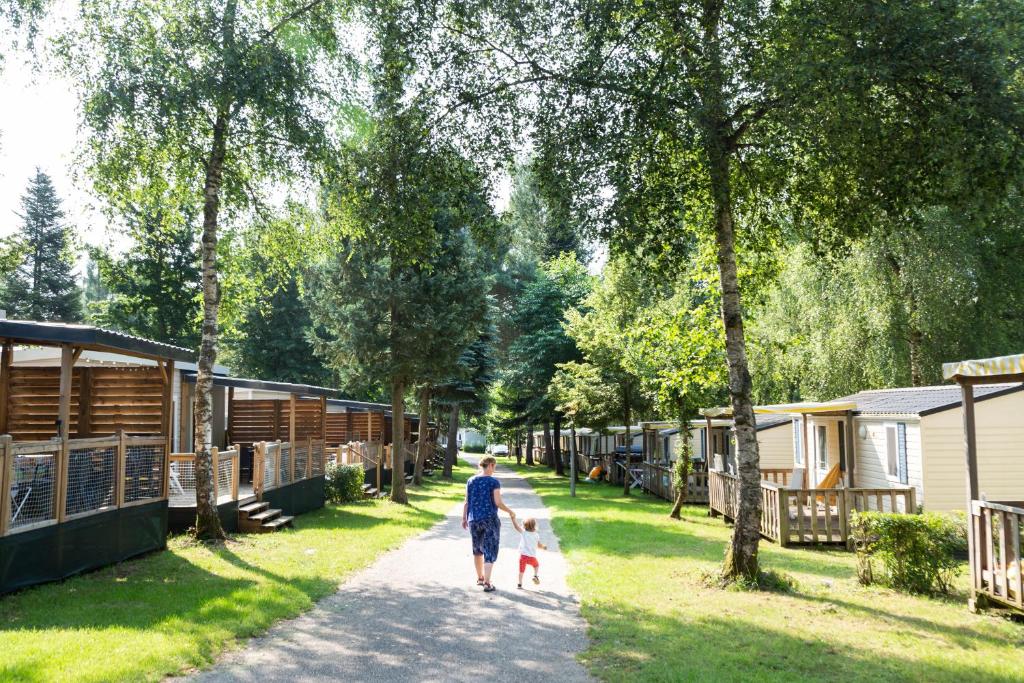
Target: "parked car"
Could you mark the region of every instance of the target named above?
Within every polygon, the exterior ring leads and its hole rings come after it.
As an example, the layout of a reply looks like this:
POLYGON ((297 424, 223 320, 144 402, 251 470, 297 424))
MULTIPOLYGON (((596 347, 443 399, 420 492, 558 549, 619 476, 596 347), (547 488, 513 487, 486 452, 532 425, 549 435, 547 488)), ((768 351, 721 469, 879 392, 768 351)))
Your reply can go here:
POLYGON ((507 445, 503 444, 490 444, 488 448, 489 453, 494 456, 509 456, 509 449, 507 445))

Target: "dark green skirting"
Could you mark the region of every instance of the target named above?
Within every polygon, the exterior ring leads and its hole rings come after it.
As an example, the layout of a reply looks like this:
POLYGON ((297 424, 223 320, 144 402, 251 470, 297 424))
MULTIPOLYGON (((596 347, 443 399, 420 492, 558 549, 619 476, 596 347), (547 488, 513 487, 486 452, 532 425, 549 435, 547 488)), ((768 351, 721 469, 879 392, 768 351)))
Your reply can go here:
POLYGON ((323 507, 325 503, 325 496, 324 487, 325 477, 321 475, 281 486, 263 493, 262 501, 269 503, 270 507, 282 510, 285 515, 300 515, 323 507))
POLYGON ((141 554, 166 547, 168 520, 167 500, 112 510, 46 527, 0 537, 0 594, 37 584, 61 579, 128 559, 141 554))
MULTIPOLYGON (((181 507, 171 506, 168 512, 168 527, 170 533, 182 533, 195 526, 196 516, 196 506, 181 507)), ((230 533, 238 530, 238 501, 229 501, 218 505, 218 514, 223 529, 230 533)))

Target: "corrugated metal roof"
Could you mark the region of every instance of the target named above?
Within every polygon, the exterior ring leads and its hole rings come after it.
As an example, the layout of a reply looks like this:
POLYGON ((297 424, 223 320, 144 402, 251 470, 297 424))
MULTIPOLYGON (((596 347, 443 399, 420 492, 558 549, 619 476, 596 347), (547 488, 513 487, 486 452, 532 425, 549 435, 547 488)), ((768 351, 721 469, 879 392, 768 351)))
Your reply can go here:
MULTIPOLYGON (((942 385, 937 386, 868 390, 837 399, 840 402, 847 401, 856 403, 857 408, 854 412, 859 415, 892 415, 909 414, 926 415, 958 407, 961 402, 961 391, 959 385, 942 385)), ((975 387, 975 400, 982 400, 1019 391, 1024 387, 1023 383, 982 385, 975 387)))
POLYGON ((755 414, 756 431, 761 431, 775 427, 791 423, 793 418, 791 415, 777 414, 755 414))
POLYGON ((15 342, 31 344, 68 344, 101 350, 181 361, 195 361, 195 354, 192 350, 116 331, 83 324, 13 320, 0 320, 0 338, 9 339, 15 342))

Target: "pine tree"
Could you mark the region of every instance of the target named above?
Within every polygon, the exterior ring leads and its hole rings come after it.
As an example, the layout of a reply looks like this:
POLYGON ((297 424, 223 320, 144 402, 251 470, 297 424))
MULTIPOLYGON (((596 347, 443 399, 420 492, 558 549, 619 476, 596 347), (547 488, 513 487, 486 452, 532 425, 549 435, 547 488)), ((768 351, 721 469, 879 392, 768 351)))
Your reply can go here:
MULTIPOLYGON (((273 274, 266 284, 270 294, 253 301, 245 307, 236 326, 238 331, 228 342, 231 366, 241 375, 285 382, 318 384, 329 384, 331 375, 314 351, 310 338, 312 321, 308 306, 302 298, 298 280, 294 275, 284 281, 273 274)), ((258 258, 254 265, 259 268, 258 258)))
POLYGON ((132 246, 122 258, 96 251, 91 255, 97 262, 102 283, 109 291, 107 299, 90 303, 90 316, 98 325, 189 348, 198 346, 200 334, 199 325, 199 300, 201 293, 201 277, 199 267, 199 247, 192 221, 178 208, 169 208, 155 203, 151 206, 130 206, 125 209, 128 219, 128 234, 132 240, 132 246))
POLYGON ((24 257, 20 265, 6 277, 3 289, 3 307, 10 318, 46 321, 77 322, 82 320, 81 291, 73 273, 74 262, 73 239, 70 229, 63 224, 64 214, 51 178, 39 168, 30 180, 26 192, 22 198, 22 227, 16 238, 20 243, 24 257))

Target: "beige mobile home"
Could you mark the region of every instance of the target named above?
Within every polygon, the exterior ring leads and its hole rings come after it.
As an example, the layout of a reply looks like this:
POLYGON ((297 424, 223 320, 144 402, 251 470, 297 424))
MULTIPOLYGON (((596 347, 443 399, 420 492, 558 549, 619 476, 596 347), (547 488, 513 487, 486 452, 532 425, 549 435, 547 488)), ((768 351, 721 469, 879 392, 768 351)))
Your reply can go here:
MULTIPOLYGON (((832 473, 841 473, 841 480, 847 487, 872 489, 914 487, 918 504, 933 512, 965 509, 963 438, 963 424, 960 389, 954 385, 864 391, 827 403, 817 404, 803 412, 795 405, 791 435, 795 486, 820 487, 832 473), (803 472, 804 484, 798 481, 803 472)), ((981 492, 990 499, 1017 500, 1024 498, 1024 385, 1015 383, 979 386, 976 390, 976 418, 981 492)))

